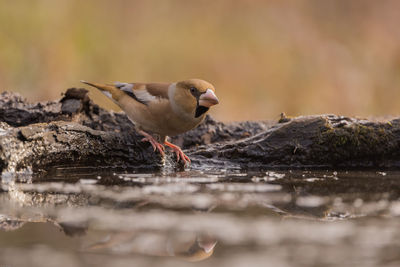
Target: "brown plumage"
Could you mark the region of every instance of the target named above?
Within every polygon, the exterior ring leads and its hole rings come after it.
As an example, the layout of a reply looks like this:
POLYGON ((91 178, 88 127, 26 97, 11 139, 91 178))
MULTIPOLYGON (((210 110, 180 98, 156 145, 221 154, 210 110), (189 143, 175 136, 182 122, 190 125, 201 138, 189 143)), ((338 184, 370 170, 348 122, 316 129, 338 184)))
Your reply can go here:
POLYGON ((215 90, 212 84, 200 79, 192 79, 174 83, 116 83, 113 85, 93 83, 84 81, 81 82, 97 88, 122 108, 130 119, 135 123, 139 133, 144 136, 143 141, 147 141, 151 143, 154 149, 164 155, 164 148, 163 144, 169 146, 175 151, 178 161, 181 159, 186 163, 191 161, 180 148, 168 142, 165 137, 181 134, 194 128, 203 121, 210 107, 219 103, 219 101, 215 94, 215 90), (151 134, 157 134, 161 137, 161 142, 157 142, 151 134))

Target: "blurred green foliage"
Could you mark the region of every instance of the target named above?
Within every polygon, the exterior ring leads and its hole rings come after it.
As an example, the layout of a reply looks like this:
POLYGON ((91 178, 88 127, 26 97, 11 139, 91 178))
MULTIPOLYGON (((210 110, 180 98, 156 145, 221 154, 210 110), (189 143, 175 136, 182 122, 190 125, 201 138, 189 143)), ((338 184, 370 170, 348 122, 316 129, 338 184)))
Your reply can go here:
MULTIPOLYGON (((174 81, 190 78, 201 78, 211 81, 216 87, 221 104, 212 111, 216 117, 223 120, 264 119, 277 119, 281 111, 291 115, 322 113, 333 113, 364 116, 400 113, 400 1, 392 0, 379 1, 369 0, 311 0, 307 1, 205 0, 192 1, 178 0, 84 0, 22 0, 14 1, 0 0, 0 89, 20 92, 31 100, 57 99, 66 88, 81 86, 78 81, 82 79, 100 82, 125 81, 174 81)), ((95 101, 111 107, 111 103, 97 93, 92 91, 95 101)))

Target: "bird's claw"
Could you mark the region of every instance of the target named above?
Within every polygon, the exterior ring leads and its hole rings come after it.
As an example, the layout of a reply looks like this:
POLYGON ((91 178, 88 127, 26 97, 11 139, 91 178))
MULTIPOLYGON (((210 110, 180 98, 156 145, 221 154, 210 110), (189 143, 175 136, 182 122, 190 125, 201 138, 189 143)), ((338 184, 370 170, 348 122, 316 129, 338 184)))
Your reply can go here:
POLYGON ((157 142, 154 138, 144 137, 145 138, 141 139, 142 142, 146 142, 146 141, 150 143, 152 146, 154 151, 158 150, 163 157, 165 155, 164 150, 165 152, 165 147, 161 144, 157 142))
POLYGON ((177 162, 181 161, 179 160, 181 159, 184 163, 186 166, 186 163, 191 163, 191 162, 190 158, 186 155, 184 153, 181 149, 173 149, 175 153, 177 158, 177 162))
MULTIPOLYGON (((163 157, 165 156, 165 147, 160 143, 155 140, 152 136, 147 133, 143 131, 139 131, 139 133, 143 135, 145 137, 140 140, 143 142, 149 142, 152 146, 154 151, 158 150, 163 157)), ((189 157, 185 155, 181 148, 167 141, 164 142, 165 145, 170 147, 175 153, 177 158, 177 163, 181 160, 183 161, 186 166, 186 163, 191 163, 191 161, 189 157)))
POLYGON ((175 153, 177 158, 177 162, 179 162, 181 160, 183 161, 185 165, 188 163, 190 164, 191 162, 190 158, 186 155, 184 153, 179 147, 171 143, 167 142, 164 143, 164 144, 170 147, 175 153))

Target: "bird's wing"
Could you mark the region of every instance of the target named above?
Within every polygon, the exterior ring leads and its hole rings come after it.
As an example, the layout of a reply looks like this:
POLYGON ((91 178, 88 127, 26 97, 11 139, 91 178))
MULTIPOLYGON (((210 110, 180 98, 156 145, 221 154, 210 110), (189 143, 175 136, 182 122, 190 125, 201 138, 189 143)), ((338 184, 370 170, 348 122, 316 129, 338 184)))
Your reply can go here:
POLYGON ((158 101, 162 99, 168 99, 168 93, 169 83, 125 83, 115 82, 115 87, 119 89, 137 101, 143 104, 148 105, 154 101, 158 101))
POLYGON ((134 85, 131 84, 115 83, 115 85, 101 84, 92 82, 82 81, 81 82, 89 85, 94 87, 98 89, 105 95, 115 102, 118 105, 126 112, 134 110, 136 114, 143 114, 148 113, 148 108, 147 104, 146 99, 141 100, 134 94, 132 89, 134 85))
POLYGON ((149 84, 135 83, 116 83, 113 85, 102 84, 83 81, 82 82, 97 88, 104 94, 111 99, 122 108, 131 120, 141 129, 162 135, 166 135, 164 115, 172 112, 169 99, 168 98, 168 92, 169 84, 163 84, 153 83, 149 84))

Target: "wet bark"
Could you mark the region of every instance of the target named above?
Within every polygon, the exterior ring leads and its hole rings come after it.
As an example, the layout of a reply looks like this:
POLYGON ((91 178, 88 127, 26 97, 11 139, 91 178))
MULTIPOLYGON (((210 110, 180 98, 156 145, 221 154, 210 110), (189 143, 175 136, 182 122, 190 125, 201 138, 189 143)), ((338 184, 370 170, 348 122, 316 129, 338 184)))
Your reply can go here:
MULTIPOLYGON (((243 168, 300 167, 323 167, 327 168, 348 167, 400 167, 400 118, 383 121, 368 120, 328 115, 319 115, 284 119, 280 123, 268 121, 257 122, 221 123, 208 116, 204 123, 197 128, 179 136, 171 138, 173 142, 183 147, 193 161, 193 165, 236 166, 243 168)), ((36 172, 45 171, 55 166, 72 165, 108 166, 132 168, 159 168, 162 164, 162 158, 154 152, 149 144, 140 141, 142 137, 136 133, 134 126, 123 113, 109 112, 99 107, 90 100, 85 89, 71 88, 59 101, 40 103, 29 103, 17 94, 5 92, 0 95, 0 168, 3 178, 18 172, 36 172)))
POLYGON ((191 151, 191 155, 203 163, 218 164, 224 163, 235 164, 243 168, 299 167, 306 168, 398 168, 400 164, 400 118, 379 121, 351 118, 333 115, 317 115, 315 116, 305 116, 289 119, 283 123, 278 123, 263 131, 251 137, 227 143, 218 144, 191 151))

